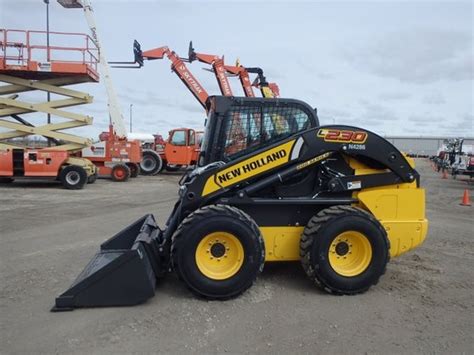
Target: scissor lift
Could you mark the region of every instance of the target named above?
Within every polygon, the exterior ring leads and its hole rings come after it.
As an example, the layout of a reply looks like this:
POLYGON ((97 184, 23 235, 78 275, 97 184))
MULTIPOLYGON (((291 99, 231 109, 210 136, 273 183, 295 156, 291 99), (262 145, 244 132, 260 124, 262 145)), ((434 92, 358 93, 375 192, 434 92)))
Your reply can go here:
MULTIPOLYGON (((75 189, 82 188, 86 183, 95 181, 96 167, 87 159, 77 157, 73 154, 92 143, 89 139, 60 131, 92 124, 92 117, 66 110, 66 108, 92 102, 92 95, 65 87, 69 85, 99 81, 97 66, 99 55, 93 40, 87 34, 56 32, 49 32, 52 44, 45 45, 47 32, 43 31, 33 31, 0 29, 0 83, 5 84, 0 86, 0 177, 4 183, 15 179, 25 177, 55 178, 60 180, 66 188, 75 189), (39 113, 54 115, 54 122, 44 124, 34 125, 20 116, 26 114, 33 116, 39 113), (31 140, 21 139, 27 136, 42 136, 55 145, 44 147, 31 147, 31 140), (32 101, 33 96, 38 100, 38 97, 46 98, 45 92, 55 96, 50 101, 32 101), (72 43, 76 46, 55 45, 54 43, 72 43), (32 92, 40 92, 44 95, 30 95, 32 92)), ((43 122, 46 115, 40 115, 43 122)))

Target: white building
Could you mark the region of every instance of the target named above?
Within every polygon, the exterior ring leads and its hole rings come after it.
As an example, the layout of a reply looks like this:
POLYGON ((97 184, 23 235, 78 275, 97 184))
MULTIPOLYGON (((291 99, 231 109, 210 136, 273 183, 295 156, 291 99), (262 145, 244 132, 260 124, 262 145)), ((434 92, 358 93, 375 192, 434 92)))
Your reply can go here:
MULTIPOLYGON (((436 155, 439 149, 443 147, 445 138, 446 139, 454 137, 422 137, 392 136, 388 136, 383 138, 385 138, 393 144, 400 150, 408 154, 430 155, 436 155)), ((463 152, 469 153, 473 154, 474 137, 464 137, 463 148, 463 152)))

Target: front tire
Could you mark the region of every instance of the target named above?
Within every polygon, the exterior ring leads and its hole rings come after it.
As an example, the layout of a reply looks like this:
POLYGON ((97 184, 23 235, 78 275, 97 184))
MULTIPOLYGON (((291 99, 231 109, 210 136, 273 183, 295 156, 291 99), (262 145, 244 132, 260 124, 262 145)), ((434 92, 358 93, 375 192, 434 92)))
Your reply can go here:
POLYGON ((59 179, 64 187, 67 189, 75 190, 82 189, 86 184, 88 179, 86 171, 82 167, 74 165, 69 165, 64 167, 61 171, 59 175, 59 179))
POLYGON ((128 166, 124 164, 116 164, 112 169, 111 174, 112 180, 118 182, 124 182, 129 180, 131 174, 130 170, 128 166))
POLYGON ((384 274, 389 257, 389 242, 384 228, 370 213, 358 208, 347 206, 334 206, 321 211, 311 219, 305 229, 300 242, 300 255, 303 268, 310 279, 328 292, 336 294, 355 294, 364 292, 377 283, 380 277, 384 274))
POLYGON ((257 225, 247 214, 237 208, 225 205, 213 205, 200 208, 185 218, 174 234, 172 240, 172 258, 173 266, 178 275, 194 294, 211 299, 228 299, 239 295, 249 288, 263 268, 265 254, 264 249, 264 242, 257 225))
POLYGON ((144 150, 142 153, 142 159, 140 163, 140 168, 141 174, 146 175, 156 175, 162 170, 163 166, 163 162, 159 154, 152 150, 144 150))

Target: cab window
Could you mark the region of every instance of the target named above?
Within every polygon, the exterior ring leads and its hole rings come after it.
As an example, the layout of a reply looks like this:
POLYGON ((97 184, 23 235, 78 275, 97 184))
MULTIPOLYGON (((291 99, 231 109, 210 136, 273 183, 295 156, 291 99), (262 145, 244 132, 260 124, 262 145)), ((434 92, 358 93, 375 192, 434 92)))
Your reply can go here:
POLYGON ((195 145, 195 132, 194 130, 190 130, 189 133, 189 145, 195 145))
POLYGON ((263 120, 264 130, 267 135, 266 140, 272 142, 286 138, 300 131, 306 130, 310 125, 309 117, 305 112, 298 108, 290 107, 278 108, 280 107, 265 107, 263 110, 263 120))
POLYGON ((300 131, 308 129, 311 125, 310 118, 307 113, 298 107, 285 106, 285 107, 272 106, 266 107, 238 107, 232 108, 226 113, 224 131, 224 158, 233 159, 243 155, 251 151, 284 139, 300 131))
POLYGON ((186 144, 186 138, 185 131, 175 131, 171 139, 171 143, 172 145, 181 146, 185 146, 186 144))

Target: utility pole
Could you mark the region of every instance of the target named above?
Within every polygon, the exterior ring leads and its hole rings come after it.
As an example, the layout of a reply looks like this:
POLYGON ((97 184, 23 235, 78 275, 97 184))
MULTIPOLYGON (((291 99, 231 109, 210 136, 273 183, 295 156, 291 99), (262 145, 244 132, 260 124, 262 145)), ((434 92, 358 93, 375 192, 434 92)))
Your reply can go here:
POLYGON ((130 104, 129 109, 130 110, 129 117, 130 129, 130 133, 132 133, 132 112, 133 104, 130 104))
MULTIPOLYGON (((46 31, 47 37, 46 35, 47 47, 47 61, 50 66, 50 43, 49 22, 49 0, 43 0, 43 1, 46 5, 46 31)), ((51 115, 49 112, 47 115, 47 123, 50 124, 51 122, 51 115)), ((47 101, 50 102, 51 96, 50 98, 50 93, 48 90, 47 95, 47 101)), ((51 146, 51 141, 52 140, 48 139, 48 146, 51 146)))

